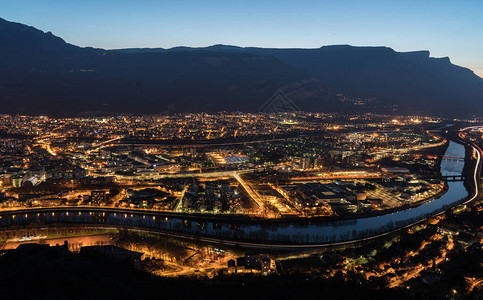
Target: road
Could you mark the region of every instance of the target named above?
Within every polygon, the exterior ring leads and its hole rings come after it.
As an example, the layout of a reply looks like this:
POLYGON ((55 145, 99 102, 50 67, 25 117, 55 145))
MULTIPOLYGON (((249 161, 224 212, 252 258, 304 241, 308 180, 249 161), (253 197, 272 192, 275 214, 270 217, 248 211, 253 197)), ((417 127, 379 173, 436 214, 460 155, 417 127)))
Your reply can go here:
POLYGON ((216 171, 200 173, 182 173, 164 174, 160 174, 156 172, 148 175, 147 174, 135 176, 112 175, 119 180, 131 180, 136 179, 141 180, 152 179, 156 180, 160 179, 181 178, 213 178, 230 177, 234 177, 235 174, 244 174, 264 170, 261 166, 260 168, 253 168, 240 170, 220 171, 216 171))
POLYGON ((242 179, 238 173, 234 173, 233 176, 240 184, 243 188, 249 195, 258 206, 262 209, 264 208, 264 205, 262 200, 260 196, 242 179))
POLYGON ((469 129, 475 127, 468 127, 466 128, 461 129, 458 135, 462 141, 470 146, 476 151, 477 155, 477 159, 474 171, 474 176, 473 178, 475 186, 475 195, 463 203, 462 205, 465 205, 471 202, 477 198, 480 194, 480 182, 482 165, 482 161, 483 151, 478 145, 465 141, 462 136, 463 132, 469 129))

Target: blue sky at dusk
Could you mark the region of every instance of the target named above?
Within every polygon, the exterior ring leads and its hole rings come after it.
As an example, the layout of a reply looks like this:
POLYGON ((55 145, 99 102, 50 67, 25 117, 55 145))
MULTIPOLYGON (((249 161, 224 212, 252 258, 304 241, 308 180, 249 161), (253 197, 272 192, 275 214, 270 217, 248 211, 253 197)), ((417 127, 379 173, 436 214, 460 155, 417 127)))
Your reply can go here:
POLYGON ((115 48, 142 47, 207 46, 214 44, 225 44, 241 46, 317 48, 324 45, 343 44, 377 46, 382 45, 391 47, 398 51, 420 50, 427 49, 436 57, 449 56, 454 63, 470 68, 483 77, 483 0, 449 1, 444 0, 404 1, 284 1, 251 0, 237 1, 185 0, 165 1, 143 0, 0 0, 0 17, 33 26, 45 31, 50 31, 71 43, 82 46, 90 46, 110 49, 115 48))

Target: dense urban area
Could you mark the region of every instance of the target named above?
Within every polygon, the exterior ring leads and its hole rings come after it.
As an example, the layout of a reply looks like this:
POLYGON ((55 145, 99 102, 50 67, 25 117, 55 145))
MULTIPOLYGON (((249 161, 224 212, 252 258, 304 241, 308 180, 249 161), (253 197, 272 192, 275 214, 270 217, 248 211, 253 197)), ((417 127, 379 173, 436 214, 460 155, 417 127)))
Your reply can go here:
POLYGON ((241 289, 241 284, 260 290, 264 282, 298 280, 305 284, 334 285, 350 283, 368 295, 374 290, 381 295, 459 298, 482 296, 483 228, 481 215, 483 207, 479 194, 479 168, 483 138, 482 120, 461 120, 416 116, 399 116, 366 113, 362 115, 291 112, 287 113, 237 113, 61 118, 9 115, 0 115, 0 217, 10 224, 0 232, 1 250, 0 263, 24 252, 33 252, 48 256, 49 249, 58 248, 56 255, 90 259, 103 255, 122 263, 129 261, 129 268, 163 277, 184 277, 187 285, 200 284, 190 280, 215 278, 232 286, 233 290, 241 289), (212 242, 197 235, 174 234, 165 230, 153 231, 128 226, 123 228, 89 224, 74 224, 53 222, 19 222, 20 218, 31 218, 31 212, 54 215, 63 208, 85 210, 95 214, 113 211, 128 218, 130 213, 140 213, 158 223, 180 217, 185 227, 196 226, 202 233, 208 221, 229 223, 230 229, 241 231, 239 222, 311 223, 316 222, 350 222, 363 218, 382 216, 419 207, 443 196, 454 181, 463 181, 469 195, 463 203, 397 230, 389 230, 373 238, 290 251, 274 248, 250 249, 241 246, 248 240, 240 237, 240 244, 225 244, 217 240, 212 242), (448 154, 451 141, 458 141, 466 147, 466 155, 448 154), (442 170, 441 165, 446 162, 462 167, 463 173, 442 170))
POLYGON ((357 117, 322 114, 240 114, 204 114, 180 115, 169 117, 125 117, 78 119, 54 119, 43 117, 2 116, 0 126, 2 134, 1 151, 2 208, 93 205, 192 213, 254 215, 272 218, 291 216, 308 217, 347 217, 414 205, 445 192, 445 183, 439 175, 439 162, 447 140, 427 129, 442 122, 436 119, 398 118, 376 115, 357 117))

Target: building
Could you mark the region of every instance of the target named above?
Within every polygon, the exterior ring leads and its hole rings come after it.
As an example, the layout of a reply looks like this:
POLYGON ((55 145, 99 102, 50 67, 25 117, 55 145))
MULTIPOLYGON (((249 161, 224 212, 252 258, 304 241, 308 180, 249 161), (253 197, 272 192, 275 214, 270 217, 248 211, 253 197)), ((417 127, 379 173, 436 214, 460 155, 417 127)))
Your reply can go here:
POLYGON ((243 257, 237 257, 236 262, 233 260, 228 261, 228 268, 236 268, 237 273, 244 272, 250 272, 257 271, 265 274, 274 273, 276 272, 276 264, 275 260, 271 259, 268 254, 248 254, 243 257))
POLYGON ((106 203, 107 198, 106 193, 106 191, 93 191, 92 190, 90 199, 93 203, 97 204, 106 203))

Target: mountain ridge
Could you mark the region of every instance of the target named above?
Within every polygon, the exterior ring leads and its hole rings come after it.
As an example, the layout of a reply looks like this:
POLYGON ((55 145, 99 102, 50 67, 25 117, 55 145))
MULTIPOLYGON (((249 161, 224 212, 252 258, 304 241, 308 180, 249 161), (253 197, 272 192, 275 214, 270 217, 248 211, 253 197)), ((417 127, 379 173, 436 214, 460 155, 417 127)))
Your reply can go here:
POLYGON ((105 50, 108 51, 112 51, 124 53, 162 52, 179 51, 207 50, 226 51, 246 51, 252 49, 279 50, 314 50, 326 48, 362 48, 375 49, 380 48, 389 50, 408 57, 413 56, 414 58, 425 59, 432 59, 446 61, 458 67, 469 70, 472 73, 479 78, 483 80, 483 77, 481 77, 469 68, 462 66, 453 64, 448 56, 442 57, 432 57, 430 50, 425 50, 403 51, 405 52, 398 51, 386 46, 355 46, 348 44, 343 44, 325 45, 318 48, 272 48, 250 47, 245 47, 233 45, 216 44, 213 45, 202 47, 177 46, 169 48, 156 47, 124 48, 105 50))
POLYGON ((294 106, 302 110, 327 111, 353 111, 359 109, 340 102, 336 95, 341 93, 353 97, 376 98, 379 105, 369 108, 376 111, 422 112, 437 115, 461 114, 467 115, 475 112, 475 107, 481 107, 483 100, 483 80, 467 68, 453 65, 448 58, 433 58, 427 50, 398 52, 388 47, 358 47, 347 45, 333 45, 310 49, 298 48, 272 48, 240 47, 221 44, 198 48, 176 47, 168 49, 158 48, 134 48, 109 50, 75 46, 54 35, 23 24, 9 22, 0 18, 0 100, 2 112, 9 113, 72 115, 93 111, 120 113, 146 113, 237 110, 242 111, 257 111, 279 91, 287 93, 294 106))

